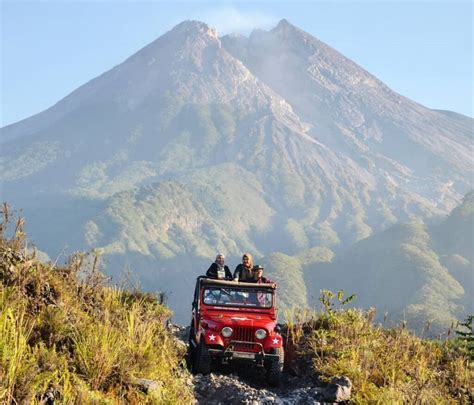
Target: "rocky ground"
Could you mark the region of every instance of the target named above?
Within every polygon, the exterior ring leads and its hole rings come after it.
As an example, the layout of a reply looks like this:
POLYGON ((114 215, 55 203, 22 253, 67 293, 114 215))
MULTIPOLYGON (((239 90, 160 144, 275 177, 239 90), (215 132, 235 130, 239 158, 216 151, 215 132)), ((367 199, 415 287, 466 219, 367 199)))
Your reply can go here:
POLYGON ((238 370, 227 374, 220 372, 212 373, 206 376, 200 375, 196 375, 193 379, 195 395, 198 404, 249 404, 253 405, 274 404, 320 404, 318 397, 320 390, 310 384, 305 384, 297 377, 290 376, 285 373, 281 386, 277 388, 271 387, 266 384, 262 376, 254 370, 238 370))
MULTIPOLYGON (((350 398, 351 382, 346 377, 336 378, 329 384, 325 384, 310 376, 309 370, 305 370, 303 366, 283 372, 282 381, 279 387, 271 387, 266 382, 263 370, 246 366, 222 366, 216 365, 212 373, 208 375, 195 374, 189 382, 193 386, 197 405, 239 404, 260 405, 278 404, 283 405, 298 404, 305 405, 314 404, 343 403, 350 398)), ((170 329, 179 340, 181 344, 186 344, 188 329, 177 325, 170 325, 170 329)))

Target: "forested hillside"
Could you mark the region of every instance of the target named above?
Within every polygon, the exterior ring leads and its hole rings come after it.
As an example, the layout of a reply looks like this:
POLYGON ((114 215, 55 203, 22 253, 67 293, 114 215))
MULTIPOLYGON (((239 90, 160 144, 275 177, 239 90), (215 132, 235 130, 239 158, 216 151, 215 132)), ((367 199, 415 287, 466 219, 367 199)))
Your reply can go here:
POLYGON ((271 255, 268 261, 269 269, 276 269, 275 277, 282 282, 284 292, 289 291, 285 300, 288 304, 307 299, 310 306, 317 304, 320 289, 341 290, 358 295, 357 305, 367 308, 376 307, 378 320, 386 319, 391 325, 402 319, 407 320, 410 326, 420 331, 429 325, 430 333, 446 332, 452 323, 474 312, 473 303, 474 266, 473 262, 474 240, 474 192, 466 195, 462 204, 454 209, 448 217, 439 224, 430 226, 418 221, 397 225, 354 244, 350 249, 334 256, 329 251, 317 250, 295 257, 271 255))

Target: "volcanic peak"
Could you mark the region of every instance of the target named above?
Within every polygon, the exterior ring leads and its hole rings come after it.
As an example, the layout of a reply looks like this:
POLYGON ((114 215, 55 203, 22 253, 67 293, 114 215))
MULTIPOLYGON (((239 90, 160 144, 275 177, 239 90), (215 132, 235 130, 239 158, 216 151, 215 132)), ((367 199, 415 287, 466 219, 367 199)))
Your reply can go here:
POLYGON ((198 35, 198 36, 203 35, 210 36, 218 40, 218 37, 216 29, 210 27, 205 23, 200 21, 190 20, 186 20, 178 24, 173 29, 168 32, 168 34, 181 35, 191 36, 198 35))

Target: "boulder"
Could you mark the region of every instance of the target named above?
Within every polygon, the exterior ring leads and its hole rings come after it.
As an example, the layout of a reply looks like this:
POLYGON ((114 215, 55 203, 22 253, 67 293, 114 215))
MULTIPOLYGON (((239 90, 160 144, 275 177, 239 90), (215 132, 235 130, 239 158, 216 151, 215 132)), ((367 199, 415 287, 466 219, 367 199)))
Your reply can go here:
POLYGON ((331 381, 326 387, 322 388, 319 394, 319 399, 325 402, 335 402, 337 403, 347 401, 350 399, 352 386, 352 381, 347 377, 343 376, 341 377, 334 377, 331 381))
POLYGON ((162 387, 160 383, 152 380, 141 378, 131 378, 130 383, 134 385, 139 387, 144 393, 149 394, 154 393, 156 394, 160 392, 162 387))

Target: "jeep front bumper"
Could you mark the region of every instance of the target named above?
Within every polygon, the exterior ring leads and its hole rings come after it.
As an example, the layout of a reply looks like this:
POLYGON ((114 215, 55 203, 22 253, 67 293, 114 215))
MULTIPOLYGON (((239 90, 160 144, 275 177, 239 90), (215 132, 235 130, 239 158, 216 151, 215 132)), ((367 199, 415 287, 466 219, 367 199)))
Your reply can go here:
POLYGON ((223 364, 225 364, 231 361, 248 362, 255 363, 262 366, 267 363, 272 362, 279 362, 279 355, 275 354, 265 353, 262 343, 253 342, 239 341, 231 341, 226 348, 221 349, 209 348, 208 350, 212 357, 220 358, 223 364), (252 344, 258 347, 258 352, 253 352, 241 351, 235 350, 235 344, 245 344, 247 345, 252 344))

